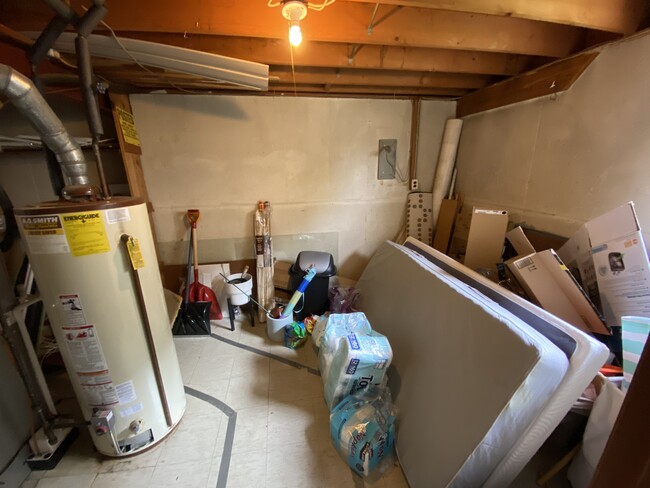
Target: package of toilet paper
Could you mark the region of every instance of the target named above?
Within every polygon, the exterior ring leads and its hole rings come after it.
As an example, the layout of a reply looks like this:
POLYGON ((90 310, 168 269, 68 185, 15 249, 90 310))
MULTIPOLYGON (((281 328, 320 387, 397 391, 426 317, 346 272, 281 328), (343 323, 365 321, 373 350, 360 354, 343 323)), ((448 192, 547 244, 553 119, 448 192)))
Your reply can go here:
POLYGON ((340 338, 338 346, 334 352, 325 382, 325 399, 328 406, 331 410, 348 395, 359 392, 371 386, 380 386, 384 380, 385 374, 392 360, 392 350, 386 337, 373 331, 370 336, 356 333, 352 333, 340 338))
POLYGON ((367 479, 377 478, 389 471, 393 463, 394 424, 398 412, 392 403, 389 390, 385 388, 373 388, 348 396, 336 406, 330 417, 330 432, 333 444, 341 456, 355 472, 367 479))
POLYGON ((360 335, 369 335, 372 331, 371 326, 364 313, 359 312, 347 314, 331 314, 327 320, 316 325, 313 336, 314 342, 319 346, 319 368, 321 372, 321 378, 325 384, 328 378, 330 365, 331 365, 336 351, 342 338, 352 333, 356 333, 360 335))

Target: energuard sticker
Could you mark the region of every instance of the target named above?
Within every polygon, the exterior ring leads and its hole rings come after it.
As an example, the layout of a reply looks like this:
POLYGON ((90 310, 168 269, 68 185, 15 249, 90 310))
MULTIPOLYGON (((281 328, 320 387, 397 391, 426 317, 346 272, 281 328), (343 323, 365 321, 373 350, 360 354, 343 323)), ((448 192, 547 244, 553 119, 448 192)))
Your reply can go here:
POLYGON ((68 245, 62 224, 61 219, 59 215, 42 215, 38 216, 26 216, 20 217, 20 222, 22 226, 28 247, 33 254, 50 254, 69 253, 70 249, 68 245))
POLYGON ((101 211, 88 211, 78 213, 64 214, 61 216, 68 244, 72 255, 77 257, 103 253, 110 251, 110 247, 101 211))

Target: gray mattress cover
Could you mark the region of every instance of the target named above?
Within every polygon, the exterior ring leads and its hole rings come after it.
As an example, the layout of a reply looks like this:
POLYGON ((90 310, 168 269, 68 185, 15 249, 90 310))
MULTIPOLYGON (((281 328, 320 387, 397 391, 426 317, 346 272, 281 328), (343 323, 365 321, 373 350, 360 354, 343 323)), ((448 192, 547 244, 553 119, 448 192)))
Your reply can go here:
POLYGON ((367 315, 374 329, 388 337, 394 352, 393 366, 389 372, 389 385, 400 412, 397 429, 397 451, 406 476, 411 487, 480 486, 537 415, 562 379, 568 364, 566 356, 545 338, 509 312, 479 293, 467 292, 468 287, 449 275, 424 266, 410 251, 385 241, 369 263, 358 284, 361 294, 359 306, 367 315))

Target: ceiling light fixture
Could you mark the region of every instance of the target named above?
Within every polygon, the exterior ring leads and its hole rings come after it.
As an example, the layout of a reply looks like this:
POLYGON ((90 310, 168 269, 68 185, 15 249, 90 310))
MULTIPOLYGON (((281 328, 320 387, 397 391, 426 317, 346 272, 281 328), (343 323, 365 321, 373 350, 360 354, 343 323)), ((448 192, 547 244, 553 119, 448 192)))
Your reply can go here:
POLYGON ((289 41, 294 46, 299 46, 302 41, 302 34, 300 26, 300 21, 306 17, 307 13, 307 2, 303 0, 284 0, 282 4, 282 15, 288 20, 290 25, 289 30, 289 41))

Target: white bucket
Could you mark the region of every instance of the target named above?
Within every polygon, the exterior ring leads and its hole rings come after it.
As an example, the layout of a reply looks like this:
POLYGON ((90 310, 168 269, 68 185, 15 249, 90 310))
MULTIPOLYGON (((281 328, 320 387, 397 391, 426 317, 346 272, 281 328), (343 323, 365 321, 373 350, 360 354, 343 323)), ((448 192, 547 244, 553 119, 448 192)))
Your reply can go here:
POLYGON ((286 325, 290 325, 293 321, 293 314, 287 317, 276 319, 267 314, 267 334, 270 339, 276 342, 284 342, 284 329, 286 325))
POLYGON ((232 284, 230 283, 226 283, 225 288, 225 292, 231 301, 232 305, 237 306, 243 305, 248 303, 250 299, 250 295, 252 291, 252 276, 247 273, 242 277, 242 273, 237 273, 228 276, 227 279, 228 282, 241 279, 245 280, 241 283, 232 284))

